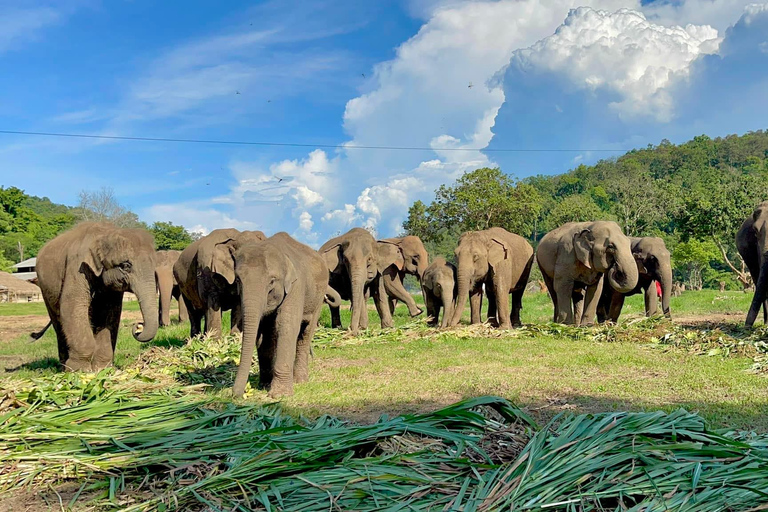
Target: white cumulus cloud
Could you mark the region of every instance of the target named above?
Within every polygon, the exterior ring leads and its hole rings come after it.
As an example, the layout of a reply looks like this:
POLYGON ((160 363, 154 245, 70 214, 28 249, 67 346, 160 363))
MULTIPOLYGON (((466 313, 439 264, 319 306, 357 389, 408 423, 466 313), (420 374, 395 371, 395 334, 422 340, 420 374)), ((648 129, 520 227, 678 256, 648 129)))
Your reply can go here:
POLYGON ((708 26, 666 27, 650 23, 641 12, 623 9, 612 13, 588 8, 579 8, 571 11, 565 21, 554 34, 517 53, 516 60, 523 67, 560 73, 568 77, 577 87, 593 90, 603 89, 619 95, 620 100, 611 104, 620 114, 625 116, 652 115, 662 122, 671 119, 674 106, 667 88, 677 81, 687 77, 691 63, 699 56, 716 52, 721 41, 716 30, 708 26))

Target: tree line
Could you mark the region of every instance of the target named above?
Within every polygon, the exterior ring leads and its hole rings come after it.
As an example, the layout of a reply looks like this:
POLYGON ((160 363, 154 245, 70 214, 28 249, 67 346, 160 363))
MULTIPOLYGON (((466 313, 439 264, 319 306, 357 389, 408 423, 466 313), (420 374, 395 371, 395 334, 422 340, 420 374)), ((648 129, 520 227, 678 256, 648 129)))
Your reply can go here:
POLYGON ((146 229, 153 232, 157 249, 183 249, 197 238, 197 234, 188 232, 183 226, 175 225, 170 222, 156 222, 150 225, 140 221, 137 215, 120 204, 111 189, 107 188, 96 191, 84 191, 80 193, 78 207, 71 207, 53 203, 50 199, 27 195, 24 191, 16 187, 0 187, 0 270, 9 271, 12 265, 28 258, 34 257, 42 246, 57 235, 81 221, 110 221, 121 227, 137 227, 146 229))
POLYGON ((735 235, 742 222, 761 201, 768 200, 768 132, 760 130, 739 136, 733 135, 722 138, 699 136, 678 146, 664 139, 660 144, 631 151, 617 158, 601 160, 593 165, 581 165, 564 174, 533 176, 519 180, 497 168, 483 168, 465 173, 454 184, 440 186, 429 205, 419 200, 412 204, 403 227, 404 233, 420 236, 431 254, 453 259, 453 252, 461 232, 499 226, 529 238, 534 246, 546 232, 568 221, 611 220, 618 222, 628 236, 658 236, 664 239, 673 256, 675 278, 693 288, 716 287, 723 281, 731 289, 741 289, 752 284, 735 246, 735 235))

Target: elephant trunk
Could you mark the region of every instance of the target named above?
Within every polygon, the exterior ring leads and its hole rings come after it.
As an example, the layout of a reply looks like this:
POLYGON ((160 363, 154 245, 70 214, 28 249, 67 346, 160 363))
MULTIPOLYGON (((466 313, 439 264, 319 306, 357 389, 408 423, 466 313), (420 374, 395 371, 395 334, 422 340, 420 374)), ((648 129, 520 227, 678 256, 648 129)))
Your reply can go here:
POLYGON ((662 312, 667 318, 671 318, 670 305, 670 300, 673 280, 672 273, 671 264, 667 262, 660 263, 661 270, 660 275, 661 279, 660 283, 662 291, 662 312))
POLYGON ((140 280, 136 285, 131 287, 133 292, 136 296, 139 303, 143 321, 133 326, 133 337, 138 341, 144 343, 152 340, 157 333, 159 316, 158 303, 154 274, 153 270, 150 276, 140 280))
MULTIPOLYGON (((233 396, 237 397, 241 397, 244 393, 250 372, 259 329, 264 310, 266 293, 258 293, 256 294, 243 294, 241 299, 243 320, 243 329, 242 336, 241 355, 237 373, 233 387, 233 396)), ((261 372, 266 369, 260 369, 261 372)))
POLYGON ((454 287, 452 284, 447 286, 443 286, 441 292, 444 312, 443 315, 443 319, 441 323, 441 327, 448 327, 449 323, 452 319, 454 314, 455 300, 454 287))
POLYGON ((609 284, 612 288, 620 293, 629 293, 637 286, 638 276, 637 264, 631 252, 630 250, 617 252, 614 263, 608 271, 607 276, 609 284))
POLYGON ((159 321, 161 326, 166 326, 170 325, 170 307, 173 288, 172 275, 167 272, 156 272, 155 276, 160 300, 159 321))
POLYGON ((367 315, 367 306, 365 298, 365 281, 366 269, 363 265, 361 268, 355 268, 351 269, 350 277, 351 285, 351 292, 352 314, 350 326, 351 333, 357 333, 359 329, 361 316, 364 314, 367 315))
POLYGON ((471 287, 472 271, 471 263, 463 262, 460 259, 457 272, 457 281, 458 285, 457 298, 453 315, 450 324, 452 326, 458 325, 466 305, 469 293, 471 287))

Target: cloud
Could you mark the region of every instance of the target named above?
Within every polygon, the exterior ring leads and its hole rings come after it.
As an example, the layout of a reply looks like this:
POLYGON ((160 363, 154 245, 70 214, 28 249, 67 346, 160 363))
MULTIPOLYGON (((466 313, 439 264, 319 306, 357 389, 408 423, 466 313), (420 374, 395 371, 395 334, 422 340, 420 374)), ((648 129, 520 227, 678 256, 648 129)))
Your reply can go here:
POLYGON ((12 7, 0 5, 0 54, 13 49, 24 42, 36 39, 42 29, 61 22, 63 18, 62 13, 55 8, 43 5, 23 8, 19 7, 12 7))
POLYGON ((592 90, 603 89, 615 94, 619 98, 609 104, 622 116, 653 116, 662 121, 669 121, 673 114, 673 102, 668 88, 677 81, 687 78, 691 63, 701 55, 716 53, 720 40, 717 31, 709 26, 666 27, 650 23, 641 12, 624 9, 611 13, 589 8, 579 8, 572 11, 554 34, 515 54, 512 64, 522 67, 524 72, 550 72, 563 74, 578 88, 592 90))
POLYGON ((240 230, 250 230, 261 229, 258 223, 241 220, 236 217, 212 208, 201 208, 199 204, 189 203, 175 204, 160 204, 149 207, 141 212, 141 217, 149 222, 162 221, 168 221, 185 226, 191 231, 205 235, 216 229, 233 227, 240 230))

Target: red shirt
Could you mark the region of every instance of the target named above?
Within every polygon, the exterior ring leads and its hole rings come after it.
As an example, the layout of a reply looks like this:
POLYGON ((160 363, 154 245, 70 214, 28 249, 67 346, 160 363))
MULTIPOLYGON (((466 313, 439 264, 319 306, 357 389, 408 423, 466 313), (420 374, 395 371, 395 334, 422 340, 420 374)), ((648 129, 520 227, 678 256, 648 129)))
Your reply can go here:
POLYGON ((662 289, 660 283, 661 282, 655 281, 657 293, 657 296, 660 297, 662 296, 662 289))

